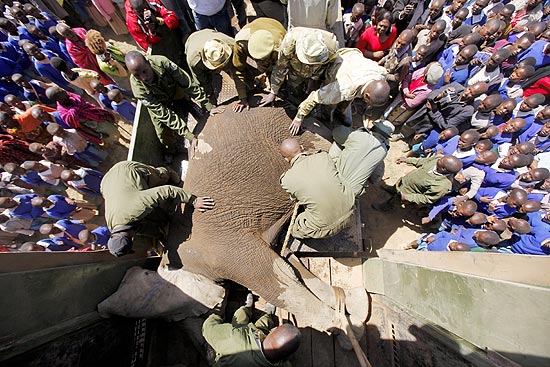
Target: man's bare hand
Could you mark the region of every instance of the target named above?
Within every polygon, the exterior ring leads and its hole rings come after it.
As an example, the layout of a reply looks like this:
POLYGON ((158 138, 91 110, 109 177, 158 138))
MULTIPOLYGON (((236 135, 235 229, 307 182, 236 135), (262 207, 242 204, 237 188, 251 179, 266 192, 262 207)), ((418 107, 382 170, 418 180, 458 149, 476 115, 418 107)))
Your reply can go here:
POLYGON ((431 222, 430 218, 428 217, 424 217, 421 219, 421 223, 424 225, 425 225, 431 222))
POLYGON ((301 125, 303 121, 295 118, 290 125, 289 128, 291 135, 297 135, 300 129, 301 125))
POLYGON ((197 197, 194 204, 194 208, 202 212, 213 209, 215 205, 215 202, 212 198, 208 197, 197 197))
POLYGON ((451 81, 452 74, 451 73, 451 69, 447 69, 445 72, 444 77, 444 83, 447 84, 451 81))
POLYGON ((261 107, 264 107, 271 104, 272 106, 276 96, 274 93, 271 93, 261 98, 259 106, 261 107))
POLYGON ((220 114, 224 112, 226 107, 224 106, 219 106, 211 109, 209 113, 211 117, 212 116, 218 114, 220 114))
POLYGON ((240 101, 233 105, 233 112, 238 113, 239 113, 245 109, 248 111, 250 108, 248 101, 245 97, 244 99, 241 99, 240 101))

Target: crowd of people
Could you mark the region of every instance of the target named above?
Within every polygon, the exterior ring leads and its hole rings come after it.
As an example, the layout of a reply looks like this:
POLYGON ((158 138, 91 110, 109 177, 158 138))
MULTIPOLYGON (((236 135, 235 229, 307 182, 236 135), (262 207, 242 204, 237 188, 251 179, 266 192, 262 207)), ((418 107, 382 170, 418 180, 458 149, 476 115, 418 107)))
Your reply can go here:
MULTIPOLYGON (((410 247, 426 250, 455 250, 494 251, 542 255, 550 253, 548 189, 550 185, 550 108, 547 104, 550 91, 550 29, 546 30, 550 8, 539 0, 487 1, 371 1, 322 3, 313 10, 309 2, 252 1, 258 18, 248 22, 243 1, 190 1, 178 5, 152 0, 129 0, 115 8, 116 16, 105 18, 118 35, 128 30, 141 50, 125 53, 104 39, 100 31, 70 26, 55 9, 4 0, 0 22, 0 127, 0 155, 2 167, 2 231, 28 235, 38 231, 49 238, 40 248, 51 251, 94 249, 106 246, 110 228, 85 225, 97 212, 94 204, 70 198, 70 188, 89 198, 101 198, 102 165, 108 154, 103 148, 107 125, 122 120, 133 123, 138 99, 149 112, 168 164, 184 139, 192 157, 197 140, 187 125, 188 112, 199 118, 222 112, 212 83, 214 74, 223 71, 233 79, 239 98, 232 108, 235 113, 272 104, 277 96, 297 104, 298 111, 288 129, 291 135, 300 134, 304 119, 311 113, 335 126, 352 127, 354 115, 361 115, 373 128, 348 131, 338 146, 348 148, 350 135, 362 142, 358 131, 375 137, 373 148, 379 153, 353 157, 355 173, 362 172, 351 186, 345 177, 339 180, 353 192, 341 213, 319 211, 321 194, 313 206, 303 205, 303 217, 315 212, 317 224, 348 211, 365 183, 381 179, 380 167, 391 141, 404 140, 410 145, 406 156, 395 162, 415 165, 417 169, 398 180, 395 186, 382 185, 393 197, 378 208, 399 204, 417 205, 427 212, 421 224, 439 230, 424 235, 410 247), (250 106, 250 96, 264 88, 268 91, 257 106, 250 106), (132 90, 124 90, 116 82, 128 77, 132 90), (151 48, 161 55, 152 56, 143 52, 151 48), (118 17, 125 18, 126 26, 121 28, 118 17), (238 25, 230 24, 234 13, 238 25), (268 81, 257 77, 265 73, 268 81)), ((305 154, 288 140, 281 148, 294 171, 295 158, 305 154)), ((334 234, 316 225, 295 237, 321 237, 334 234)), ((77 22, 88 25, 90 20, 77 9, 77 22)), ((282 186, 300 203, 299 190, 286 187, 282 186)))

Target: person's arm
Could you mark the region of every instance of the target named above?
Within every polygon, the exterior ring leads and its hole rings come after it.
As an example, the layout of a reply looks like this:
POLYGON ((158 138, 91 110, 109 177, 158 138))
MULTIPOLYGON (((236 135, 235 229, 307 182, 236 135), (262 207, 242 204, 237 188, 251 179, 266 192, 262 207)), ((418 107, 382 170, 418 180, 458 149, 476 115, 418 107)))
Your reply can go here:
POLYGON ((103 178, 103 173, 99 171, 93 169, 89 169, 85 168, 84 169, 87 175, 93 176, 97 177, 101 179, 103 178))
POLYGON ((443 211, 448 209, 450 206, 452 202, 452 197, 448 196, 441 198, 432 208, 428 214, 429 221, 432 221, 437 215, 443 211))
POLYGON ((168 29, 173 30, 179 27, 179 21, 175 12, 167 9, 163 6, 161 6, 160 9, 159 14, 162 20, 168 29))
POLYGON ((233 54, 232 59, 233 65, 235 69, 235 76, 234 80, 238 95, 238 98, 242 100, 243 99, 247 98, 247 92, 245 79, 246 63, 247 56, 244 47, 237 42, 236 42, 233 49, 233 54))
MULTIPOLYGON (((403 101, 405 104, 409 109, 413 109, 418 107, 426 101, 427 97, 430 92, 429 90, 422 90, 411 94, 415 96, 413 97, 415 98, 410 98, 406 96, 404 96, 403 101)), ((405 92, 405 88, 403 88, 403 92, 405 92)), ((408 87, 407 90, 408 92, 408 87)))
POLYGON ((215 204, 211 198, 207 197, 197 197, 176 186, 170 185, 164 185, 141 191, 141 195, 144 206, 151 208, 157 206, 162 201, 172 201, 176 200, 180 203, 188 203, 194 206, 194 208, 203 211, 208 210, 213 208, 215 204))
POLYGON ((335 24, 338 19, 338 17, 340 14, 340 1, 334 0, 329 0, 327 6, 327 10, 325 22, 328 29, 332 28, 335 24))
POLYGON ((411 165, 415 167, 419 167, 425 163, 426 162, 426 158, 422 158, 408 157, 405 161, 405 163, 411 165))
POLYGON ((454 114, 446 118, 446 119, 442 117, 440 112, 437 111, 441 117, 438 121, 437 126, 442 130, 452 126, 459 126, 465 122, 470 120, 473 114, 474 110, 473 106, 466 106, 462 108, 457 108, 454 114))
POLYGON ((284 44, 291 42, 284 38, 279 51, 278 59, 273 69, 270 80, 271 86, 271 93, 278 94, 279 90, 283 83, 289 70, 290 64, 290 57, 289 57, 292 46, 284 44), (289 49, 287 54, 284 50, 289 49))
POLYGON ((464 175, 470 180, 470 188, 468 192, 464 196, 468 197, 469 200, 475 197, 483 181, 485 176, 485 172, 481 170, 474 167, 470 167, 462 172, 464 173, 468 173, 464 175))
POLYGON ((314 109, 316 105, 320 104, 329 105, 334 105, 339 103, 344 100, 341 92, 339 83, 336 81, 310 93, 306 99, 300 104, 296 118, 301 121, 314 109))

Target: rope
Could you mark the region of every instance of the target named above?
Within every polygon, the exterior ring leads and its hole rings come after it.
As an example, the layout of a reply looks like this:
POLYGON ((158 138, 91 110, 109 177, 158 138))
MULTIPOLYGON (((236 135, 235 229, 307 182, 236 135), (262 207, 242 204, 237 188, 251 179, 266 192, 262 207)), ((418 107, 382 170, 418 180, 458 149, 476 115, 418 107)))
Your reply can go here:
POLYGON ((297 215, 299 207, 299 203, 296 203, 294 207, 294 208, 289 226, 288 230, 286 234, 280 254, 283 258, 286 255, 288 244, 290 237, 297 215))

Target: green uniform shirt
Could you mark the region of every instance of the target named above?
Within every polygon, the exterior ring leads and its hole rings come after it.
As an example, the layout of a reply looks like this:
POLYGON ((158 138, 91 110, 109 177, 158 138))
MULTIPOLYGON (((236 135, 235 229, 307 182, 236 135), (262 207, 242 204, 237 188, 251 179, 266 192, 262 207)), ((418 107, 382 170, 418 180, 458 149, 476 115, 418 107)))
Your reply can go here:
POLYGON ((434 203, 449 192, 453 186, 449 176, 434 173, 437 160, 442 156, 435 156, 427 158, 407 158, 406 163, 413 165, 418 168, 398 180, 396 186, 397 192, 406 194, 406 200, 412 202, 419 204, 430 204, 434 203))
POLYGON ((131 224, 141 220, 163 203, 169 201, 179 203, 189 201, 192 195, 175 186, 165 185, 155 187, 151 186, 159 182, 159 177, 165 173, 162 168, 157 168, 133 161, 123 161, 114 165, 105 175, 101 183, 101 192, 105 200, 105 218, 108 227, 111 231, 118 226, 131 224))
POLYGON ((280 181, 283 188, 301 205, 305 207, 304 211, 297 216, 292 233, 295 238, 323 238, 337 233, 347 225, 347 221, 353 212, 355 197, 352 191, 343 184, 339 176, 333 161, 327 152, 319 152, 311 155, 301 154, 293 158, 290 169, 282 175, 280 181))
POLYGON ((271 56, 276 56, 282 41, 287 32, 280 22, 270 18, 258 18, 245 26, 235 35, 235 44, 233 54, 233 65, 236 69, 235 76, 235 82, 239 98, 239 99, 243 99, 247 97, 247 94, 245 78, 245 73, 247 62, 247 58, 251 57, 248 51, 248 42, 252 34, 259 30, 264 30, 271 33, 274 41, 274 50, 271 56))
MULTIPOLYGON (((215 39, 222 41, 227 44, 233 49, 235 43, 234 39, 220 32, 215 31, 211 29, 205 29, 192 33, 187 40, 185 46, 185 51, 187 62, 194 77, 205 91, 208 96, 213 93, 212 80, 212 75, 215 71, 210 69, 205 66, 202 60, 202 51, 206 42, 215 39)), ((231 66, 231 61, 226 65, 231 66)))
POLYGON ((264 339, 268 331, 262 331, 251 322, 244 326, 236 327, 229 323, 224 323, 221 317, 217 315, 210 315, 203 324, 203 334, 206 340, 217 353, 215 365, 217 367, 227 366, 240 367, 258 367, 289 366, 287 362, 281 362, 274 364, 270 363, 264 356, 260 348, 260 340, 264 339))
POLYGON ((189 130, 185 121, 172 110, 169 106, 174 100, 182 98, 186 96, 192 98, 203 107, 210 111, 212 107, 202 87, 196 82, 181 68, 164 56, 156 55, 158 56, 146 56, 155 74, 155 80, 151 85, 140 81, 132 75, 130 79, 131 86, 134 96, 142 102, 148 109, 153 123, 163 125, 173 130, 181 136, 184 136, 190 140, 195 137, 189 130))

